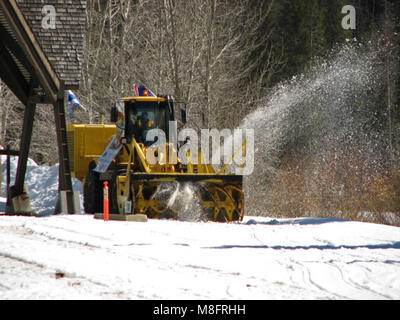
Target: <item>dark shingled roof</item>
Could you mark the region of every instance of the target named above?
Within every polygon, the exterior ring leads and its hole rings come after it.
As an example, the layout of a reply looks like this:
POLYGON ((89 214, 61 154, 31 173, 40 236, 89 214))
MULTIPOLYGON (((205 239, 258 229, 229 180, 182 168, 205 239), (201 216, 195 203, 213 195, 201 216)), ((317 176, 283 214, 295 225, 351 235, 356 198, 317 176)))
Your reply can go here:
POLYGON ((56 1, 32 0, 16 0, 19 6, 38 41, 42 49, 47 56, 53 67, 60 79, 65 81, 66 89, 78 89, 80 80, 81 70, 83 55, 84 38, 86 21, 86 0, 60 0, 56 1), (45 5, 53 5, 56 11, 56 29, 46 29, 42 27, 42 20, 47 15, 42 13, 42 10, 45 5))

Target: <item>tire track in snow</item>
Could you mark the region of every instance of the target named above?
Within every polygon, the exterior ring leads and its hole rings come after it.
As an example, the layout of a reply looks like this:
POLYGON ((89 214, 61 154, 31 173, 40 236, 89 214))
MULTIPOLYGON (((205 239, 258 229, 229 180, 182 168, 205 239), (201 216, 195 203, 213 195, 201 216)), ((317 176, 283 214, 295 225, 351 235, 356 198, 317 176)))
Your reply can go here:
MULTIPOLYGON (((320 293, 324 296, 323 300, 327 297, 331 298, 335 297, 340 299, 347 298, 343 296, 330 291, 320 285, 312 280, 312 274, 310 270, 306 265, 307 264, 299 262, 290 257, 289 259, 289 263, 284 263, 281 261, 275 260, 285 268, 291 271, 290 279, 292 283, 289 285, 299 288, 301 288, 320 293), (302 283, 300 283, 296 280, 296 276, 299 272, 302 276, 302 283)), ((258 237, 254 228, 253 227, 252 232, 252 237, 260 243, 260 245, 274 250, 272 246, 269 246, 258 237)), ((281 250, 290 251, 292 249, 283 249, 281 250)))
MULTIPOLYGON (((103 287, 109 291, 111 296, 114 290, 118 290, 125 294, 126 297, 135 298, 161 298, 165 297, 157 293, 156 284, 152 284, 153 288, 150 295, 146 291, 146 281, 142 281, 142 285, 137 288, 137 292, 130 291, 127 285, 121 285, 130 281, 135 281, 135 278, 125 272, 123 266, 118 273, 118 266, 111 263, 110 270, 111 274, 107 278, 105 275, 93 274, 84 270, 71 269, 65 264, 65 260, 50 261, 46 262, 46 256, 35 256, 34 252, 28 248, 23 252, 16 255, 11 254, 12 248, 6 252, 2 252, 2 254, 20 262, 45 269, 57 270, 67 277, 74 278, 78 277, 92 283, 103 287), (119 274, 126 274, 120 278, 119 274)), ((15 242, 11 238, 23 236, 24 242, 29 244, 32 248, 35 247, 35 242, 52 249, 41 249, 49 254, 55 250, 62 250, 67 255, 71 255, 66 251, 81 250, 85 253, 98 256, 101 261, 110 261, 113 257, 126 251, 124 247, 120 248, 110 247, 89 247, 84 243, 62 239, 42 232, 36 232, 34 228, 24 226, 17 228, 13 227, 8 240, 15 242)), ((154 275, 158 273, 167 275, 172 269, 176 270, 177 275, 188 269, 187 265, 182 266, 180 263, 174 263, 172 267, 170 261, 161 261, 163 259, 138 257, 135 253, 134 255, 126 253, 121 261, 123 265, 142 265, 142 269, 149 265, 147 272, 154 275), (150 272, 152 268, 155 272, 150 272)), ((212 274, 216 274, 222 284, 230 282, 222 279, 232 278, 232 274, 225 273, 221 270, 203 269, 199 266, 192 265, 188 268, 195 270, 194 274, 203 279, 213 277, 212 274)), ((192 293, 199 298, 209 298, 213 293, 206 290, 202 293, 192 293)), ((181 292, 182 297, 186 294, 185 290, 191 289, 182 284, 174 289, 181 292)), ((139 272, 137 277, 144 273, 139 272)), ((106 291, 103 295, 108 294, 106 291)))
MULTIPOLYGON (((306 288, 313 289, 311 290, 317 291, 326 296, 337 299, 348 299, 348 297, 328 289, 321 283, 315 279, 315 273, 311 271, 310 267, 306 266, 311 262, 303 262, 292 260, 292 263, 298 266, 303 276, 302 278, 306 288)), ((322 262, 318 262, 319 269, 317 272, 321 272, 321 270, 320 269, 324 267, 321 263, 322 262)))
MULTIPOLYGON (((348 277, 344 269, 347 265, 339 266, 344 263, 340 258, 336 260, 333 258, 327 261, 308 261, 299 259, 295 260, 291 258, 289 265, 281 261, 281 265, 289 269, 292 274, 289 279, 298 286, 301 286, 302 284, 296 281, 296 274, 301 273, 302 275, 303 286, 308 289, 341 299, 351 299, 351 297, 363 297, 368 296, 373 299, 393 299, 390 295, 383 294, 372 289, 368 286, 360 284, 348 277), (346 295, 339 293, 341 290, 329 289, 329 283, 324 283, 318 280, 318 273, 322 273, 322 269, 329 269, 333 271, 323 272, 327 277, 335 275, 335 286, 342 287, 342 292, 353 292, 352 294, 346 295), (312 271, 309 265, 311 263, 318 265, 317 271, 312 271)), ((331 241, 314 238, 318 242, 324 243, 324 248, 329 249, 336 249, 328 253, 331 255, 340 257, 347 256, 343 252, 350 250, 356 250, 356 248, 364 249, 383 248, 390 246, 385 244, 381 245, 340 246, 335 246, 331 241)), ((258 237, 255 229, 251 229, 251 237, 260 244, 259 248, 272 249, 277 249, 277 247, 269 245, 262 241, 258 237)), ((320 247, 312 244, 308 250, 316 250, 321 251, 320 247)), ((294 249, 284 246, 279 246, 279 250, 290 251, 294 249)), ((306 247, 298 246, 298 250, 306 250, 306 247)), ((382 261, 372 260, 368 262, 380 262, 382 261)), ((397 243, 392 246, 397 249, 397 243)))
MULTIPOLYGON (((63 251, 68 258, 70 251, 75 254, 71 257, 77 259, 81 256, 86 255, 93 255, 94 251, 102 251, 95 254, 107 260, 107 248, 89 246, 85 243, 61 239, 33 231, 31 228, 27 228, 23 225, 18 227, 3 228, 3 234, 7 234, 7 239, 6 243, 11 243, 8 247, 0 238, 0 253, 0 257, 4 257, 23 264, 27 269, 32 268, 38 268, 44 272, 52 275, 61 274, 63 278, 79 279, 91 286, 102 288, 98 294, 97 298, 103 299, 103 295, 107 298, 119 298, 122 293, 115 293, 110 283, 96 276, 93 277, 90 272, 81 271, 75 268, 71 269, 68 265, 68 260, 67 258, 53 259, 51 254, 57 251, 63 251), (13 244, 20 240, 22 235, 25 246, 24 250, 14 250, 18 253, 13 253, 14 249, 13 244), (41 247, 40 251, 35 250, 36 247, 41 247), (42 248, 47 246, 47 250, 42 248), (10 232, 6 233, 9 228, 10 232)), ((93 291, 99 291, 98 289, 93 291)))
MULTIPOLYGON (((357 290, 358 290, 360 295, 363 294, 365 297, 365 293, 368 292, 372 293, 373 295, 372 299, 384 298, 385 299, 393 299, 388 295, 383 294, 371 289, 370 287, 362 285, 354 281, 350 278, 346 276, 346 271, 345 273, 342 267, 341 269, 338 265, 332 264, 331 265, 338 270, 344 283, 357 290)), ((346 266, 345 264, 344 269, 346 266)))

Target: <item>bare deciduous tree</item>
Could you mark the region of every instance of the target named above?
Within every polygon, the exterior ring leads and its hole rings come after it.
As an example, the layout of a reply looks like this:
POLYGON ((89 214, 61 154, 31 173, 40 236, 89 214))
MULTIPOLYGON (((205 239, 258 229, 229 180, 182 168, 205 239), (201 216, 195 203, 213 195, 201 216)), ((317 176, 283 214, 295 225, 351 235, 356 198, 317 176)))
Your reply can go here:
MULTIPOLYGON (((247 64, 249 55, 257 46, 264 45, 257 42, 256 33, 260 24, 264 23, 271 11, 256 11, 248 13, 249 0, 236 1, 198 0, 189 1, 177 0, 137 1, 116 0, 107 2, 97 1, 88 1, 88 25, 84 66, 81 94, 84 104, 88 106, 90 122, 95 120, 96 112, 105 113, 115 98, 125 95, 132 95, 134 83, 144 84, 157 93, 172 94, 176 100, 186 102, 189 108, 189 115, 192 120, 190 125, 198 129, 214 127, 234 127, 249 111, 249 107, 260 97, 253 92, 259 92, 265 78, 273 72, 279 61, 270 54, 270 59, 264 63, 266 69, 260 71, 257 79, 250 79, 250 74, 256 66, 247 64)), ((266 46, 265 50, 272 52, 271 46, 266 46)), ((270 7, 275 1, 268 1, 270 7)))

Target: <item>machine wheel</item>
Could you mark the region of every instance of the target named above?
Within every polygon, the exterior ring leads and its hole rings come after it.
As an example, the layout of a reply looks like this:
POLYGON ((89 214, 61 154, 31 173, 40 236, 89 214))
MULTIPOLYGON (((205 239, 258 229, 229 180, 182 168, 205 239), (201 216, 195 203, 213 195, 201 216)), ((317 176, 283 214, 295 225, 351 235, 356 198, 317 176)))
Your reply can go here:
POLYGON ((101 182, 99 178, 99 173, 90 170, 85 180, 84 187, 83 201, 84 207, 85 212, 89 214, 99 213, 103 212, 103 192, 101 182))
POLYGON ((113 174, 112 179, 113 180, 109 181, 109 209, 110 213, 115 214, 119 214, 118 201, 117 202, 118 188, 118 184, 117 180, 119 173, 120 172, 116 171, 113 174))

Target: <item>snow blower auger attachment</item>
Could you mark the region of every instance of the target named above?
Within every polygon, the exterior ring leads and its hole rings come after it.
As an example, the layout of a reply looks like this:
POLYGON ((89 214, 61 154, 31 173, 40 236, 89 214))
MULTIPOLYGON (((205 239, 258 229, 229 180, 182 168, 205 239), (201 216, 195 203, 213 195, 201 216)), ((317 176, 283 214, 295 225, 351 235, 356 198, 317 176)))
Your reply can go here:
MULTIPOLYGON (((201 152, 194 152, 187 141, 179 147, 177 129, 178 123, 175 119, 174 102, 171 96, 156 96, 146 89, 139 87, 135 97, 119 99, 111 110, 111 120, 116 125, 105 125, 73 124, 67 128, 68 133, 72 175, 83 182, 84 207, 86 213, 103 213, 103 183, 108 180, 109 190, 109 215, 131 215, 138 214, 145 215, 149 218, 165 218, 195 221, 204 221, 208 220, 222 222, 241 221, 244 214, 244 199, 242 189, 242 176, 215 171, 211 164, 207 164, 201 152)), ((180 108, 180 124, 186 123, 186 108, 180 108)))

